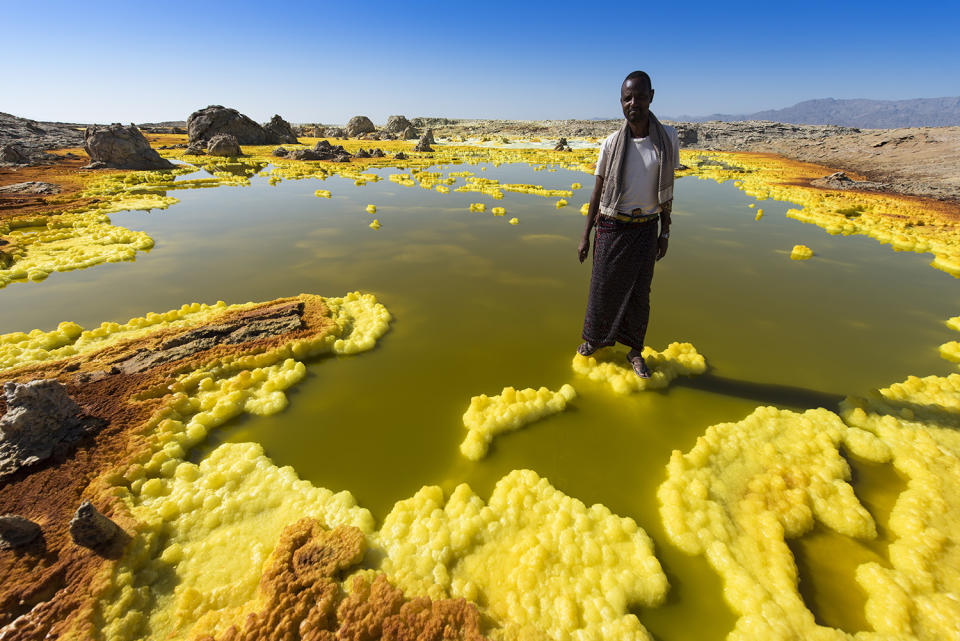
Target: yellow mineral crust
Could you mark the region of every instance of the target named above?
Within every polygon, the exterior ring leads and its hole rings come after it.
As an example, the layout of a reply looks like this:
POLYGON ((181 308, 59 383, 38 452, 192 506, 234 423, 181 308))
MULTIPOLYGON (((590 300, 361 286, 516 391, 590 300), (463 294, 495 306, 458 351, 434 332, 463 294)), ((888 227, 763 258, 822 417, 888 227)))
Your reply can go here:
POLYGON ((822 227, 830 234, 863 234, 901 251, 928 252, 934 255, 933 266, 954 275, 960 275, 960 229, 947 205, 918 198, 875 193, 814 188, 809 185, 811 179, 821 177, 830 170, 819 166, 791 161, 781 157, 765 154, 681 150, 681 162, 691 168, 678 174, 719 181, 734 180, 739 189, 760 200, 768 198, 801 206, 787 212, 788 217, 822 227))
POLYGON ((125 503, 138 524, 136 536, 115 570, 99 604, 97 625, 106 639, 183 638, 192 630, 213 633, 232 620, 255 593, 263 565, 284 526, 303 516, 312 516, 329 528, 345 523, 370 534, 374 520, 346 491, 336 494, 298 479, 292 468, 277 468, 255 443, 222 444, 198 465, 186 461, 188 452, 213 429, 243 413, 264 415, 282 411, 288 402, 284 391, 306 376, 302 359, 324 353, 351 354, 370 349, 387 329, 391 315, 372 295, 353 293, 341 298, 322 299, 332 321, 330 329, 311 337, 294 339, 267 351, 222 358, 183 375, 165 389, 170 397, 144 428, 146 447, 129 465, 104 476, 105 490, 125 503))
POLYGON ((677 376, 700 374, 706 371, 706 360, 690 343, 672 342, 660 353, 647 346, 643 349, 642 355, 651 371, 651 378, 645 379, 638 377, 626 359, 627 351, 618 349, 604 349, 591 356, 574 355, 572 367, 575 372, 592 380, 608 384, 616 393, 625 394, 636 391, 666 388, 677 376))
POLYGON ((812 250, 808 247, 804 245, 795 245, 792 250, 790 256, 791 260, 805 260, 811 258, 814 254, 812 250))
POLYGON ((888 548, 890 568, 874 563, 862 564, 857 571, 857 580, 867 593, 866 618, 876 631, 894 637, 927 640, 960 638, 960 454, 960 375, 953 374, 947 377, 914 377, 880 390, 866 399, 848 398, 841 405, 843 418, 850 424, 876 435, 887 448, 894 467, 907 482, 889 517, 889 528, 895 539, 888 548))
POLYGON ((543 417, 563 411, 569 401, 576 397, 576 392, 571 385, 565 383, 557 393, 543 387, 537 389, 527 388, 519 391, 511 387, 505 387, 500 395, 490 397, 484 394, 472 397, 470 406, 463 416, 463 423, 469 432, 460 446, 461 453, 470 460, 479 460, 485 456, 490 443, 497 434, 518 429, 543 417))
POLYGON ((47 217, 37 226, 15 227, 16 223, 8 223, 8 238, 18 246, 13 262, 5 268, 0 268, 0 288, 19 280, 41 281, 53 272, 80 269, 107 262, 133 261, 137 251, 143 251, 153 247, 153 241, 146 233, 133 231, 113 225, 104 213, 86 214, 65 214, 47 217))
POLYGON ((397 503, 386 519, 376 539, 387 555, 381 566, 389 578, 408 594, 439 598, 463 597, 473 602, 501 628, 503 638, 542 638, 543 634, 556 641, 648 640, 647 632, 628 608, 635 605, 658 606, 668 590, 667 580, 654 554, 649 536, 631 519, 619 517, 600 504, 589 507, 554 488, 549 482, 530 470, 515 470, 498 481, 487 505, 463 483, 446 500, 440 487, 424 487, 414 497, 397 503))
MULTIPOLYGON (((881 460, 889 452, 877 438, 864 430, 847 427, 836 414, 821 408, 800 414, 770 407, 760 407, 740 422, 711 425, 689 453, 674 451, 667 469, 668 478, 658 490, 662 518, 669 540, 689 554, 703 554, 724 580, 724 596, 739 617, 728 641, 835 639, 853 638, 840 630, 819 626, 798 592, 796 563, 784 539, 800 536, 813 527, 815 519, 842 535, 860 538, 876 537, 875 521, 857 499, 849 483, 850 469, 838 448, 842 446, 862 456, 881 460)), ((856 638, 879 639, 875 634, 863 633, 856 638)))
POLYGON ((105 322, 95 329, 87 330, 73 322, 61 322, 57 329, 47 332, 36 329, 28 333, 20 332, 0 335, 0 371, 7 369, 44 361, 53 361, 97 350, 122 341, 139 338, 162 329, 185 328, 206 322, 223 313, 252 307, 252 303, 227 306, 222 300, 212 305, 198 303, 186 304, 180 308, 161 313, 151 313, 143 317, 132 318, 125 323, 105 322))

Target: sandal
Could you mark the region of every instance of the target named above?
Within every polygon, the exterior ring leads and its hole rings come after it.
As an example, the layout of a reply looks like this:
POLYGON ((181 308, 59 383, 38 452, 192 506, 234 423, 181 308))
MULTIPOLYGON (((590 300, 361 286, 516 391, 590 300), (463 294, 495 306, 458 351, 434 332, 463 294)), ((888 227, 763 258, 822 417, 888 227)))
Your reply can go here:
POLYGON ((601 348, 601 346, 595 345, 585 341, 579 345, 577 349, 577 353, 585 357, 590 356, 601 348))
POLYGON ((632 366, 634 371, 640 379, 647 379, 651 378, 651 373, 643 357, 638 353, 631 351, 627 356, 627 360, 632 366))

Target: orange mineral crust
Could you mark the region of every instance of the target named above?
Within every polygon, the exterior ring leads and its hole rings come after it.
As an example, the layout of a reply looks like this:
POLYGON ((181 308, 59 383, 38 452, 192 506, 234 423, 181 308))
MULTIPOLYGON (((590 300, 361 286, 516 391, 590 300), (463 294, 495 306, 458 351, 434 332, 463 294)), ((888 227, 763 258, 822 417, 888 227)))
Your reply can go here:
POLYGON ((378 572, 372 582, 362 574, 354 577, 349 595, 344 595, 340 586, 340 574, 361 561, 366 550, 366 538, 358 528, 343 525, 327 531, 316 519, 305 518, 285 528, 261 578, 257 603, 243 621, 229 627, 222 635, 197 637, 196 641, 251 641, 268 638, 297 639, 304 641, 458 641, 484 641, 479 629, 480 619, 476 607, 462 599, 446 599, 435 601, 425 598, 405 599, 402 592, 378 572))
MULTIPOLYGON (((170 401, 170 386, 181 374, 253 354, 264 354, 295 343, 333 337, 338 329, 323 298, 309 294, 265 303, 216 308, 202 324, 170 327, 158 326, 155 331, 73 356, 31 362, 0 371, 1 383, 24 383, 44 378, 60 381, 85 415, 99 420, 99 429, 71 443, 60 443, 49 458, 25 465, 0 479, 1 512, 20 515, 39 525, 43 534, 24 547, 0 551, 0 625, 7 639, 39 639, 72 631, 82 638, 90 638, 83 630, 91 623, 91 604, 134 531, 135 520, 102 475, 110 470, 125 470, 131 461, 149 454, 152 444, 151 433, 143 428, 170 401), (125 531, 102 549, 88 549, 72 542, 68 524, 83 498, 88 500, 125 531)), ((0 416, 8 410, 0 394, 0 416)))

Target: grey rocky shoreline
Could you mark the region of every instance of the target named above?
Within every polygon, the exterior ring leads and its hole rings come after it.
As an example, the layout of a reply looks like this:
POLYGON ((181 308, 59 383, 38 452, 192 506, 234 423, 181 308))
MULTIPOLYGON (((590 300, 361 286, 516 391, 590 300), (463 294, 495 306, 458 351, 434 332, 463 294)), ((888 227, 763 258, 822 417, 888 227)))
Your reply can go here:
MULTIPOLYGON (((799 125, 762 121, 689 123, 664 121, 678 128, 682 148, 707 150, 769 153, 862 175, 867 183, 866 188, 960 203, 960 127, 932 127, 893 129, 864 129, 827 125, 799 125)), ((459 136, 469 137, 496 135, 550 139, 606 136, 620 126, 622 120, 486 120, 419 117, 404 121, 401 127, 396 120, 388 121, 388 125, 363 134, 364 138, 375 139, 378 131, 391 138, 406 138, 430 128, 437 139, 459 136), (411 127, 405 136, 400 130, 411 127)), ((76 123, 38 122, 0 112, 0 166, 37 165, 53 161, 50 150, 83 146, 85 125, 76 123)), ((302 136, 321 135, 343 137, 351 132, 356 118, 346 125, 299 124, 293 127, 293 134, 302 136)), ((186 121, 140 124, 140 130, 149 133, 187 133, 186 121)))

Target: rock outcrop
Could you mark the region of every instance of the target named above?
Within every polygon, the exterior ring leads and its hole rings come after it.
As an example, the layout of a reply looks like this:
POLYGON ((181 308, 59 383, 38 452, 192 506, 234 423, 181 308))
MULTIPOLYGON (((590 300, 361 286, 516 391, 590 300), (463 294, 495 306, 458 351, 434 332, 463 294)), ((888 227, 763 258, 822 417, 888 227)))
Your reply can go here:
POLYGON ((418 132, 414 127, 410 126, 405 128, 401 133, 400 131, 400 137, 405 140, 409 140, 418 138, 418 132))
POLYGON ((41 533, 41 529, 39 525, 28 519, 18 515, 12 514, 6 514, 0 517, 0 550, 9 549, 15 549, 27 545, 37 538, 41 533))
POLYGON ((230 134, 220 133, 210 138, 207 142, 206 153, 212 156, 235 157, 243 154, 236 137, 230 134))
POLYGON ((432 152, 433 150, 430 144, 434 144, 432 132, 432 129, 427 129, 421 137, 414 149, 414 151, 421 152, 432 152))
POLYGON ((351 118, 346 126, 346 132, 349 137, 358 137, 362 135, 376 131, 375 127, 371 120, 367 117, 358 115, 351 118))
POLYGON ((324 130, 323 137, 332 138, 347 138, 347 133, 346 129, 339 127, 329 127, 324 130))
POLYGON ((273 156, 278 157, 284 157, 288 156, 289 152, 286 148, 282 147, 277 147, 272 153, 273 156))
POLYGON ((298 144, 298 139, 290 124, 278 115, 274 115, 269 123, 264 126, 265 131, 276 138, 275 143, 284 144, 298 144))
POLYGON ((390 115, 383 129, 388 132, 393 133, 401 133, 408 128, 412 128, 413 126, 405 116, 401 115, 390 115))
POLYGON ((48 163, 56 159, 52 154, 48 154, 45 150, 60 149, 80 146, 83 142, 82 125, 65 123, 39 122, 0 112, 0 164, 9 165, 32 165, 48 163))
POLYGON ((71 520, 69 528, 72 540, 78 545, 94 549, 102 547, 110 543, 120 531, 119 526, 97 510, 89 501, 83 501, 71 520))
POLYGON ((68 394, 66 389, 58 380, 42 379, 26 383, 6 382, 3 387, 7 411, 0 420, 0 479, 12 474, 21 469, 62 453, 82 438, 101 429, 105 423, 101 420, 84 415, 83 411, 68 394))
POLYGON ((236 110, 218 105, 212 105, 192 113, 187 120, 188 137, 190 142, 208 140, 218 134, 229 134, 235 137, 239 145, 256 145, 277 144, 289 141, 279 139, 276 134, 268 130, 245 115, 236 110))
POLYGON ((190 155, 206 155, 206 150, 205 141, 199 140, 189 143, 185 149, 185 154, 190 155))
POLYGON ((561 137, 553 149, 555 151, 571 151, 567 140, 565 137, 561 137))
POLYGON ((61 192, 61 188, 55 184, 45 182, 33 181, 17 183, 0 187, 0 194, 18 194, 41 195, 53 195, 61 192))
POLYGON ((126 127, 118 123, 107 126, 93 125, 85 130, 83 146, 91 161, 86 169, 111 168, 148 170, 153 169, 170 169, 176 165, 162 157, 156 152, 136 126, 132 124, 126 127))

